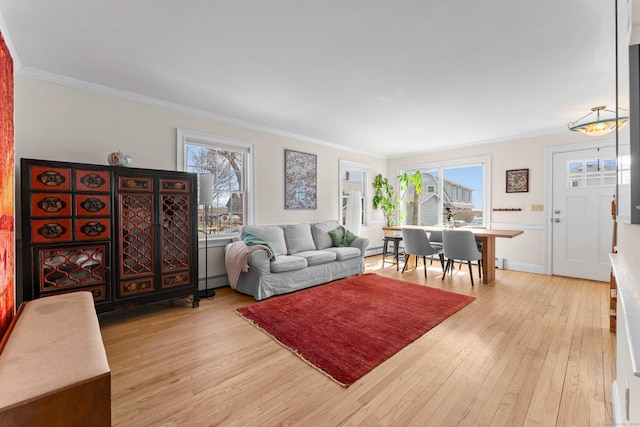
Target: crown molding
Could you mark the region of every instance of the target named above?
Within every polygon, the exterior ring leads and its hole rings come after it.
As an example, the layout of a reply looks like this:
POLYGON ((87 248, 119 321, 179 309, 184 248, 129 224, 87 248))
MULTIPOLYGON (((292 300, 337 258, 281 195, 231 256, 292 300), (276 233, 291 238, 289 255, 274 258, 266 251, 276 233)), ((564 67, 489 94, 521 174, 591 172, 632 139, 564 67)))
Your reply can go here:
POLYGON ((557 128, 534 132, 513 135, 464 143, 454 145, 415 152, 409 155, 406 154, 394 155, 388 157, 389 160, 394 159, 398 159, 415 156, 423 154, 428 154, 438 152, 467 148, 479 145, 493 144, 517 140, 557 134, 562 133, 567 129, 563 127, 561 128, 557 128))
POLYGON ((386 159, 386 157, 355 149, 294 133, 246 121, 232 117, 198 109, 145 96, 88 82, 75 79, 56 74, 22 66, 17 69, 16 73, 24 77, 87 91, 172 111, 219 122, 255 131, 293 139, 336 149, 365 155, 376 158, 386 159))
POLYGON ((22 68, 21 63, 12 42, 10 37, 8 31, 5 21, 3 19, 2 15, 0 15, 0 31, 11 56, 13 61, 14 68, 14 72, 22 68))

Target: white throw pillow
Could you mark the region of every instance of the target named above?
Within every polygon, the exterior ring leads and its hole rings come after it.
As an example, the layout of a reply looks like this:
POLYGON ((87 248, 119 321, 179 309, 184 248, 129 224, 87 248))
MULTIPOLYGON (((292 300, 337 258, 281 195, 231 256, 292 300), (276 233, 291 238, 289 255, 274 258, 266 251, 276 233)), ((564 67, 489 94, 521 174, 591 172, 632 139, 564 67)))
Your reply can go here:
POLYGON ((317 249, 320 250, 328 248, 333 247, 333 243, 329 232, 337 228, 339 224, 337 220, 330 220, 311 225, 312 235, 317 249))
POLYGON ((284 235, 289 255, 304 251, 308 251, 316 249, 312 235, 310 225, 305 223, 306 224, 286 225, 284 227, 284 235))

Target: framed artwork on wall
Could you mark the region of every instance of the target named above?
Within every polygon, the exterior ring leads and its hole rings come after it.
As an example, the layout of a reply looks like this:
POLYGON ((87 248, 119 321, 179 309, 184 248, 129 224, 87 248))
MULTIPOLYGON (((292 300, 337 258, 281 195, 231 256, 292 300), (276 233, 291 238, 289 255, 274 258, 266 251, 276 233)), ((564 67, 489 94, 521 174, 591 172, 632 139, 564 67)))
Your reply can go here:
POLYGON ((529 192, 529 169, 517 169, 513 170, 506 170, 506 192, 508 193, 529 192))
POLYGON ((285 149, 285 209, 317 209, 317 155, 285 149))
POLYGON ((15 265, 14 192, 15 168, 14 161, 15 154, 14 143, 14 88, 13 61, 7 46, 0 32, 0 343, 7 332, 14 315, 15 299, 15 265))

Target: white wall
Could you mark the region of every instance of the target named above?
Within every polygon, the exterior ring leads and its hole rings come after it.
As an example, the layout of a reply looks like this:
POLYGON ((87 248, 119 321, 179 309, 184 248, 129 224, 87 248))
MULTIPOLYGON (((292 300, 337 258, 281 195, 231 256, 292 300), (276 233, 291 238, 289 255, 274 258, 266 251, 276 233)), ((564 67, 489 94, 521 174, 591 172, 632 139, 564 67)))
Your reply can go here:
MULTIPOLYGON (((107 155, 117 149, 132 155, 134 167, 176 170, 176 127, 255 143, 256 167, 255 193, 256 197, 256 224, 271 224, 313 222, 339 218, 339 160, 343 159, 370 165, 372 174, 386 173, 386 160, 323 145, 253 130, 183 113, 16 75, 15 86, 15 133, 16 181, 19 186, 19 158, 30 158, 98 164, 107 164, 107 155), (318 208, 314 210, 284 210, 284 148, 317 154, 318 164, 318 208)), ((213 248, 209 253, 209 275, 224 274, 222 248, 213 248)), ((376 210, 372 227, 363 228, 362 235, 376 241, 382 239, 382 215, 376 210)), ((20 206, 19 187, 16 191, 18 210, 20 206)), ((20 211, 17 215, 18 229, 20 224, 20 211)))

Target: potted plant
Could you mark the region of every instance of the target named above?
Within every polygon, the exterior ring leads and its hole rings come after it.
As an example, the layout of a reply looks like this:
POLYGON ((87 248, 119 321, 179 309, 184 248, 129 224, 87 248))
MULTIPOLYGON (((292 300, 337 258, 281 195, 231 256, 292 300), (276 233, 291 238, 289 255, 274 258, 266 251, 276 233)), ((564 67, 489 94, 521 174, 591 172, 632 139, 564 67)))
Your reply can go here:
POLYGON ((415 188, 415 198, 421 193, 423 181, 421 171, 416 171, 412 173, 405 172, 397 177, 399 183, 397 192, 394 192, 394 187, 389 183, 388 179, 379 174, 374 178, 373 185, 375 191, 373 198, 373 207, 382 209, 385 220, 386 226, 390 226, 395 225, 394 215, 397 211, 398 222, 401 223, 406 216, 406 212, 402 203, 407 190, 412 184, 415 188))

